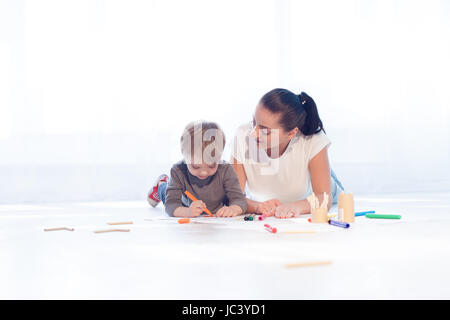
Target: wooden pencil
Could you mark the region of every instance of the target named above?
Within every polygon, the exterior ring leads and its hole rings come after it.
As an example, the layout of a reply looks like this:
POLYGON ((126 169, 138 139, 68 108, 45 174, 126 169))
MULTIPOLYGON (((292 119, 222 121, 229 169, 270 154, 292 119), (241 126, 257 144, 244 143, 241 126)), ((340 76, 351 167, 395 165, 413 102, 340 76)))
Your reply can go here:
POLYGON ((105 229, 103 230, 98 230, 94 231, 94 233, 98 233, 115 232, 128 232, 131 230, 129 229, 105 229))
POLYGON ((61 230, 74 231, 74 228, 60 227, 56 227, 58 228, 45 228, 44 231, 57 231, 61 230))

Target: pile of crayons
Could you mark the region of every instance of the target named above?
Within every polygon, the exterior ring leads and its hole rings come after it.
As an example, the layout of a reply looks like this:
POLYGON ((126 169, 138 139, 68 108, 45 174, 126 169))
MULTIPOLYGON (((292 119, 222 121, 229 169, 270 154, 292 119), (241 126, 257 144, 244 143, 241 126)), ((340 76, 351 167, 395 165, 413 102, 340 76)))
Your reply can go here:
POLYGON ((251 221, 256 220, 256 215, 254 214, 247 214, 244 216, 244 220, 247 221, 251 221))
POLYGON ((247 214, 244 216, 244 220, 247 221, 253 221, 260 220, 260 221, 265 219, 266 217, 263 213, 262 215, 252 214, 247 214))

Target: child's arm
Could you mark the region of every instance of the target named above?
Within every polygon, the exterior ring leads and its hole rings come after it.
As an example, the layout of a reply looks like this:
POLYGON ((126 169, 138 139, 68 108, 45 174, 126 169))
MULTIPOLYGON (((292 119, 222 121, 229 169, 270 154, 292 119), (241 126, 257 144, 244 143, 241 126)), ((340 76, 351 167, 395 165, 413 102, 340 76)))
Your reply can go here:
POLYGON ((175 164, 171 169, 170 174, 170 178, 167 187, 166 192, 165 209, 166 213, 170 216, 183 217, 187 216, 189 208, 184 206, 182 202, 182 197, 185 187, 183 181, 179 176, 175 164))
POLYGON ((229 202, 229 207, 225 206, 218 210, 216 214, 218 217, 222 216, 226 217, 235 216, 244 213, 247 209, 248 204, 244 194, 241 189, 238 178, 232 166, 231 165, 227 165, 224 172, 223 181, 223 185, 226 196, 229 202))
POLYGON ((189 217, 189 208, 187 207, 182 206, 177 208, 176 208, 173 213, 173 216, 176 217, 189 217))

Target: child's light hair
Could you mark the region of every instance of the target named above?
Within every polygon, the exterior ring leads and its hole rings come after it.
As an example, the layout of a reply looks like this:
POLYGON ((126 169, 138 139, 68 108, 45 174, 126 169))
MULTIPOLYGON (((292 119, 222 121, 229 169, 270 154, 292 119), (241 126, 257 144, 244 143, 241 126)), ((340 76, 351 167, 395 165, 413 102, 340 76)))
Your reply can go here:
POLYGON ((181 139, 181 150, 186 163, 191 164, 200 164, 204 162, 209 165, 216 163, 219 163, 226 143, 225 136, 223 132, 217 123, 199 120, 189 123, 184 130, 181 139))

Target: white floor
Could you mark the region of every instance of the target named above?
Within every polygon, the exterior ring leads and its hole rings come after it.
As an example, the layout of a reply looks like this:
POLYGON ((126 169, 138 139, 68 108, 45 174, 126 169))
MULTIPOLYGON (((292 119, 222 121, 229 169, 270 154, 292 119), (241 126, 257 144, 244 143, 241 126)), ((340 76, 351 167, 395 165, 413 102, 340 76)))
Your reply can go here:
MULTIPOLYGON (((358 216, 349 229, 308 223, 309 214, 297 219, 281 220, 271 218, 266 220, 249 222, 235 219, 199 218, 204 223, 179 225, 176 219, 167 219, 161 207, 152 209, 144 202, 116 202, 25 205, 0 205, 0 299, 450 299, 450 193, 430 194, 410 194, 355 196, 355 211, 374 210, 378 213, 401 214, 402 220, 376 220, 358 216), (131 232, 93 233, 94 230, 111 228, 106 222, 133 221, 131 225, 116 226, 122 228, 129 228, 131 232), (319 261, 332 260, 330 265, 288 269, 284 264, 319 261), (74 227, 74 232, 66 231, 43 232, 43 228, 74 227), (278 233, 272 235, 263 228, 265 222, 278 228, 278 233), (284 234, 288 230, 316 230, 311 234, 284 234)), ((337 212, 334 206, 330 213, 337 212)))

